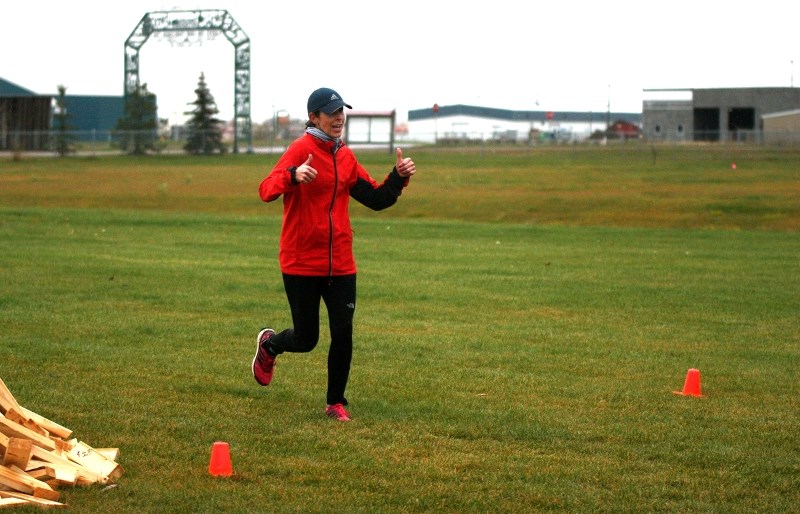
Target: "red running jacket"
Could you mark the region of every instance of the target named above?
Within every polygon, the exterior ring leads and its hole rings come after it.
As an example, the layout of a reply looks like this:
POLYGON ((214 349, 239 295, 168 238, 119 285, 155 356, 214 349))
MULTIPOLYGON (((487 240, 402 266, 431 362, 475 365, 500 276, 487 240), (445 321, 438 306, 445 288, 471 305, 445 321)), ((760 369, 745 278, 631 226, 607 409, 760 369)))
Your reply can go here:
POLYGON ((381 185, 372 179, 347 146, 343 145, 334 153, 335 143, 321 140, 309 134, 305 134, 292 143, 260 185, 259 191, 262 201, 271 202, 283 195, 284 209, 279 256, 281 271, 286 274, 305 276, 333 276, 356 274, 356 265, 352 250, 353 237, 349 217, 349 197, 353 198, 373 210, 381 210, 394 204, 408 182, 393 169, 381 185), (309 154, 314 157, 310 165, 319 173, 311 183, 298 184, 293 181, 294 170, 306 162, 309 154))

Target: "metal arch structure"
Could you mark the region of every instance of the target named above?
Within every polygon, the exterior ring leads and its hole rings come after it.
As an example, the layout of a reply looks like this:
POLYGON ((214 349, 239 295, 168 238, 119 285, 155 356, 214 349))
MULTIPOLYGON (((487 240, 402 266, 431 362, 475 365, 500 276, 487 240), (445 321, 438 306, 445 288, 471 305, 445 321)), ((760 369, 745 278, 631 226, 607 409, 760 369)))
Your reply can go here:
POLYGON ((185 10, 147 12, 125 42, 124 83, 125 98, 140 86, 139 63, 139 51, 151 35, 162 32, 171 33, 185 32, 189 33, 214 32, 222 32, 233 45, 235 54, 234 105, 234 153, 238 153, 240 140, 246 140, 248 151, 252 151, 250 80, 250 39, 227 10, 185 10))

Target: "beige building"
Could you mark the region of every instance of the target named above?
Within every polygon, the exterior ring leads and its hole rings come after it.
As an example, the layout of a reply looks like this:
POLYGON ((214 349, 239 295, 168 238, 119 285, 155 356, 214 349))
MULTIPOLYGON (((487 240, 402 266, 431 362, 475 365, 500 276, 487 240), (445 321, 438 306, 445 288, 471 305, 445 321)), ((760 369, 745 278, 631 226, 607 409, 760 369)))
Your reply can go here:
POLYGON ((770 144, 790 144, 794 145, 800 143, 800 109, 792 110, 762 115, 764 142, 770 144))

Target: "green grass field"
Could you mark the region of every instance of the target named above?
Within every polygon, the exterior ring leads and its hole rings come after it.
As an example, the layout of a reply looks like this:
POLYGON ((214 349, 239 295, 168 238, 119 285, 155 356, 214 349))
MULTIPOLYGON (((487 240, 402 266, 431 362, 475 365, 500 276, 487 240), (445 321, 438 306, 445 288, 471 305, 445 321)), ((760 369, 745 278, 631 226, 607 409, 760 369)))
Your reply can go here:
MULTIPOLYGON (((343 425, 323 418, 327 327, 313 354, 280 356, 272 386, 256 386, 249 370, 257 331, 266 324, 282 330, 291 322, 276 261, 281 205, 260 203, 256 189, 277 156, 233 155, 205 159, 180 156, 0 160, 0 377, 25 407, 72 429, 77 438, 95 447, 119 447, 125 473, 116 488, 62 488, 63 498, 75 512, 797 512, 800 491, 800 151, 728 146, 647 147, 634 145, 603 148, 503 149, 407 149, 420 170, 396 207, 377 214, 352 205, 360 281, 355 354, 348 394, 354 421, 343 425), (213 441, 229 441, 236 476, 216 479, 206 473, 213 441), (677 396, 689 367, 701 370, 704 398, 677 396)), ((361 160, 377 179, 393 162, 388 154, 364 152, 361 160)))

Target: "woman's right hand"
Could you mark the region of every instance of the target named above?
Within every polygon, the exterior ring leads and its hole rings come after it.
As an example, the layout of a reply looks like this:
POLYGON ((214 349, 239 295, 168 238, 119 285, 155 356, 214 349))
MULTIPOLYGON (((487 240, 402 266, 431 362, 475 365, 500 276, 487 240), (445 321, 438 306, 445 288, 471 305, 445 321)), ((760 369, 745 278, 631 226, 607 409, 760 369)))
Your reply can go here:
POLYGON ((295 173, 295 179, 298 184, 309 183, 313 181, 316 178, 317 172, 310 164, 313 158, 311 154, 309 154, 307 160, 303 164, 296 168, 295 173))

